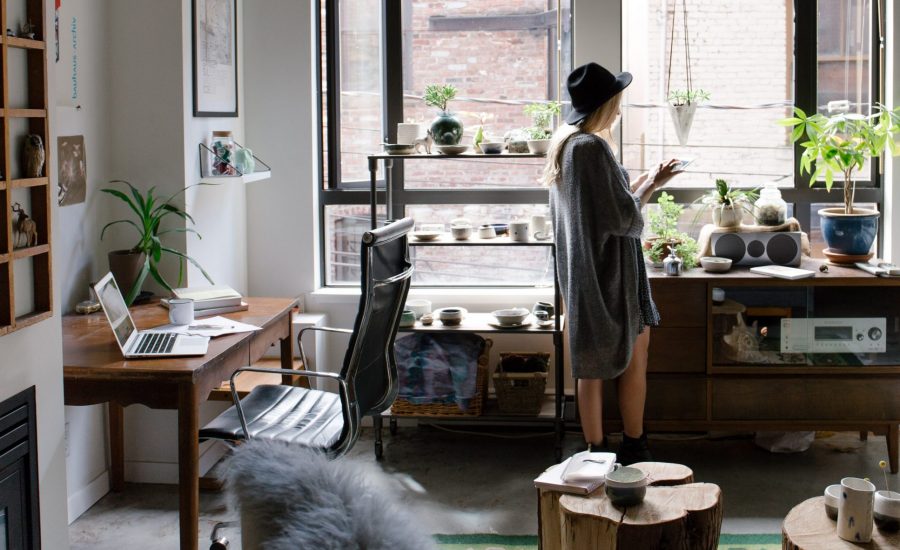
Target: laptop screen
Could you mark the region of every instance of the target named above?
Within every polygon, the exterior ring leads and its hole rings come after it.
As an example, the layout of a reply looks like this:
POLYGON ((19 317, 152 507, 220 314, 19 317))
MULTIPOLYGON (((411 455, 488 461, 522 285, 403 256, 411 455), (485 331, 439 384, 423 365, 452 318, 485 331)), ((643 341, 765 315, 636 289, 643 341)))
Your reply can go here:
POLYGON ((121 292, 111 274, 109 274, 94 286, 95 292, 103 308, 121 348, 124 349, 129 337, 136 330, 121 292))

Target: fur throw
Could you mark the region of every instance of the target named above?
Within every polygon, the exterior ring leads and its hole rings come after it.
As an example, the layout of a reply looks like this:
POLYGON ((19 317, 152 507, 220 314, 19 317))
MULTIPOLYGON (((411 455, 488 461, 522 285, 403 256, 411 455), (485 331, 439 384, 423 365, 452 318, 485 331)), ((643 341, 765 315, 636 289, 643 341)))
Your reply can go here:
POLYGON ((228 462, 226 474, 226 486, 234 508, 240 511, 245 549, 288 550, 306 549, 327 550, 425 550, 436 548, 432 538, 417 528, 417 522, 388 495, 376 489, 353 464, 342 459, 331 460, 317 451, 276 441, 255 440, 238 447, 228 462))

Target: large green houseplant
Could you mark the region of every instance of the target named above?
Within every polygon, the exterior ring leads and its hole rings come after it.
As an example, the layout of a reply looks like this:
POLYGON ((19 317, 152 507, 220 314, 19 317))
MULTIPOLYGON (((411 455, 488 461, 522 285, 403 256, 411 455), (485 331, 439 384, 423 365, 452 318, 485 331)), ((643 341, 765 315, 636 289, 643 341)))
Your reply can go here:
POLYGON ((109 252, 111 268, 122 265, 119 272, 123 275, 117 276, 116 269, 112 269, 118 283, 127 289, 125 296, 126 303, 130 306, 138 296, 148 275, 170 292, 173 287, 162 275, 159 268, 160 263, 165 254, 178 258, 179 269, 176 287, 183 285, 185 261, 192 263, 212 285, 213 281, 206 271, 191 257, 162 243, 161 236, 171 233, 192 233, 202 238, 193 228, 185 227, 161 228, 161 222, 170 215, 194 224, 193 217, 171 201, 195 185, 189 186, 162 200, 155 192, 157 188, 151 187, 144 193, 125 180, 115 180, 109 183, 126 185, 129 193, 113 188, 105 188, 101 190, 123 201, 135 214, 137 218, 116 220, 106 224, 101 231, 101 241, 109 228, 122 224, 129 225, 137 231, 140 240, 129 250, 109 252))
POLYGON ((823 237, 833 253, 848 255, 863 255, 868 253, 876 236, 879 212, 854 206, 855 183, 853 179, 854 171, 863 168, 867 160, 879 156, 886 150, 893 155, 897 154, 895 136, 900 130, 900 107, 890 110, 878 105, 867 115, 852 113, 842 113, 828 116, 818 113, 808 115, 802 110, 795 107, 793 117, 781 120, 780 124, 792 128, 791 141, 796 142, 802 140, 801 173, 811 174, 810 183, 812 187, 822 175, 826 189, 830 191, 836 177, 843 179, 843 208, 822 208, 819 212, 821 217, 823 237))

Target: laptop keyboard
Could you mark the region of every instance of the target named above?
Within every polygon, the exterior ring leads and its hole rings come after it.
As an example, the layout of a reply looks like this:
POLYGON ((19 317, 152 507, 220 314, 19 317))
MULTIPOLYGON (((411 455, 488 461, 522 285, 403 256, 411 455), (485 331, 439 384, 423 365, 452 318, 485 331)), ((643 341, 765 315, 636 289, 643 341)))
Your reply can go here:
POLYGON ((142 355, 149 354, 163 354, 171 352, 178 334, 170 333, 146 333, 139 336, 139 339, 134 348, 134 353, 142 355))

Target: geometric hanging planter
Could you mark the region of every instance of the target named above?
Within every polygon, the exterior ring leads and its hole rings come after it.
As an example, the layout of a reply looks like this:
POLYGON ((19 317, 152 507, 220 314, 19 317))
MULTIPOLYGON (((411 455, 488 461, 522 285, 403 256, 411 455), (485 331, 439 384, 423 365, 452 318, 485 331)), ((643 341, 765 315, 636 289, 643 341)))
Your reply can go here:
POLYGON ((675 129, 680 146, 686 146, 697 107, 697 102, 675 105, 670 103, 668 107, 675 129))

